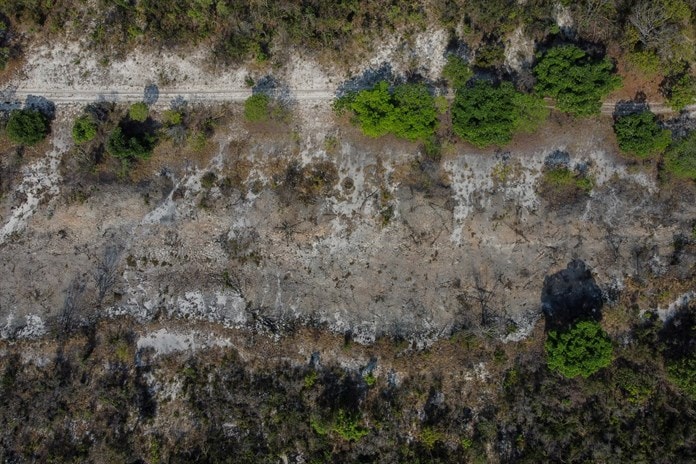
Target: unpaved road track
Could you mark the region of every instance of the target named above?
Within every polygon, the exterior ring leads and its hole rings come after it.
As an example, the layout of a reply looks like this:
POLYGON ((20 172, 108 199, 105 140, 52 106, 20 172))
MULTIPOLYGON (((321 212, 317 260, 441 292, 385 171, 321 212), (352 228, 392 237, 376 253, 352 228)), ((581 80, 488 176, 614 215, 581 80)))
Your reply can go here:
MULTIPOLYGON (((23 101, 29 96, 41 96, 57 104, 80 104, 98 101, 132 102, 143 101, 144 97, 143 89, 130 88, 111 88, 100 90, 47 89, 7 89, 1 93, 4 101, 9 102, 23 101)), ((172 88, 158 90, 157 104, 168 104, 173 100, 179 98, 192 102, 244 102, 252 93, 251 89, 230 89, 192 88, 185 89, 172 88)), ((330 101, 336 97, 335 89, 291 89, 290 94, 291 98, 298 101, 330 101)))
MULTIPOLYGON (((109 88, 101 90, 49 89, 18 89, 8 88, 0 93, 1 102, 10 103, 23 101, 29 96, 42 96, 57 105, 86 104, 98 101, 131 102, 144 101, 144 92, 141 88, 125 87, 123 88, 109 88)), ((166 88, 158 90, 157 105, 167 105, 172 101, 179 98, 189 102, 213 103, 236 102, 244 102, 252 93, 251 88, 237 89, 190 88, 166 88)), ((336 98, 336 88, 312 89, 294 89, 290 88, 289 95, 291 100, 302 102, 313 102, 330 101, 336 98)), ((665 104, 654 102, 647 102, 652 112, 658 114, 670 114, 675 112, 665 104)), ((601 110, 602 114, 614 114, 616 101, 608 101, 603 103, 601 110)), ((686 108, 686 112, 692 117, 696 117, 696 105, 691 105, 686 108)))

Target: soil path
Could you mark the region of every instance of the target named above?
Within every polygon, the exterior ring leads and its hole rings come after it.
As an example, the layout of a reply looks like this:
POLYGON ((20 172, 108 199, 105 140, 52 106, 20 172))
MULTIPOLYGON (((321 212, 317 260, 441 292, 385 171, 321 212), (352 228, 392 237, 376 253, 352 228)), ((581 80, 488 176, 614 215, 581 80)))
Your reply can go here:
MULTIPOLYGON (((58 105, 77 104, 84 104, 99 101, 132 102, 143 101, 143 90, 130 87, 117 88, 81 90, 56 88, 50 89, 14 89, 10 88, 0 93, 0 97, 4 103, 23 101, 30 96, 41 96, 58 105)), ((168 103, 180 97, 189 102, 215 103, 230 102, 243 102, 252 94, 252 90, 248 88, 208 88, 193 87, 189 88, 171 88, 159 89, 157 102, 160 106, 168 103)), ((289 88, 290 94, 292 100, 300 102, 314 102, 329 101, 336 98, 336 87, 319 89, 307 89, 289 88)), ((662 103, 654 102, 647 102, 652 112, 658 114, 670 114, 674 112, 670 107, 662 103)), ((601 110, 602 114, 614 114, 616 101, 608 101, 603 103, 601 110)), ((685 111, 693 117, 696 113, 696 104, 686 107, 685 111)))

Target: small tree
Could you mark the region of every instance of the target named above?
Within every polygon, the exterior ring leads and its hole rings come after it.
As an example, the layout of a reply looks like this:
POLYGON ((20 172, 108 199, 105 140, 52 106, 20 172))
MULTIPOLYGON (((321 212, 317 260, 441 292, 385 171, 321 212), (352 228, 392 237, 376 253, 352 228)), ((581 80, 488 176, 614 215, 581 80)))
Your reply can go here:
POLYGON ((598 323, 590 321, 583 321, 578 323, 568 331, 559 333, 555 331, 550 331, 545 345, 547 356, 547 364, 550 369, 559 373, 568 378, 573 378, 579 376, 586 378, 601 369, 611 364, 613 357, 613 350, 611 341, 598 323))
POLYGON ((455 89, 463 87, 473 75, 473 73, 465 61, 461 58, 455 55, 448 55, 446 64, 442 70, 442 75, 448 82, 450 86, 455 89))
POLYGON ((149 110, 147 106, 144 102, 139 102, 131 105, 128 113, 131 120, 139 122, 144 122, 147 118, 149 114, 149 110))
POLYGON ((382 80, 371 89, 360 91, 342 98, 335 103, 338 110, 348 109, 354 114, 355 120, 365 135, 376 137, 392 134, 398 137, 410 140, 424 140, 433 134, 437 125, 437 111, 434 98, 424 84, 407 84, 397 85, 390 92, 389 83, 382 80))
POLYGON ((564 45, 555 47, 540 55, 539 60, 534 69, 537 80, 536 90, 543 95, 555 98, 559 110, 578 116, 587 116, 598 113, 601 108, 601 101, 606 95, 620 86, 621 82, 619 77, 613 74, 613 65, 609 59, 598 60, 594 59, 581 49, 573 45, 564 45))
POLYGON ((7 134, 11 141, 25 145, 35 145, 47 136, 49 129, 49 124, 46 116, 37 110, 25 109, 20 110, 13 110, 10 115, 6 128, 7 134))
POLYGON ((244 116, 246 121, 251 122, 263 122, 267 120, 269 116, 269 107, 270 99, 268 95, 260 93, 251 95, 245 102, 244 107, 244 116))
POLYGON ((626 115, 618 117, 613 126, 620 149, 625 152, 641 158, 645 158, 654 155, 662 153, 669 145, 671 141, 671 131, 661 128, 655 115, 651 112, 646 110, 641 112, 626 115))
POLYGON ((668 103, 673 110, 680 111, 689 105, 696 103, 696 77, 690 74, 684 74, 673 82, 668 88, 666 93, 668 103))
POLYGON ((138 159, 146 159, 151 156, 154 143, 154 138, 146 134, 139 136, 127 136, 120 127, 116 127, 107 140, 106 149, 111 155, 119 159, 126 161, 138 159))
POLYGON ((83 115, 76 119, 72 129, 72 137, 77 144, 88 142, 94 139, 97 133, 97 125, 93 118, 88 115, 83 115))

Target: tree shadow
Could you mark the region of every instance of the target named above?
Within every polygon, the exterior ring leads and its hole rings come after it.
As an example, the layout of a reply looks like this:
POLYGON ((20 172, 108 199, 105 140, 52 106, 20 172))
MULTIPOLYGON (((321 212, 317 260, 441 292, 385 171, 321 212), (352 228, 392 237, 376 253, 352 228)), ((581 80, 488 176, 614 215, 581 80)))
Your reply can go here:
POLYGON ((56 107, 54 103, 42 96, 28 95, 26 98, 24 105, 25 109, 35 110, 41 113, 49 120, 53 120, 55 116, 56 107))
POLYGON ((545 278, 541 295, 541 305, 545 320, 546 331, 555 330, 567 330, 578 321, 585 320, 601 321, 601 309, 604 303, 601 290, 595 281, 590 270, 582 260, 577 259, 570 262, 566 268, 545 278))
POLYGON ((273 76, 267 75, 257 81, 257 82, 252 88, 252 94, 264 94, 284 104, 289 104, 294 101, 290 90, 288 86, 277 79, 273 76))
POLYGON ((159 90, 157 85, 153 84, 149 84, 144 88, 144 92, 143 101, 146 105, 151 106, 158 102, 159 96, 159 90))
POLYGON ((352 77, 340 85, 337 90, 336 95, 339 98, 349 94, 363 90, 370 89, 375 86, 378 82, 387 81, 394 84, 398 80, 393 71, 391 64, 387 63, 383 63, 378 68, 368 68, 360 75, 352 77))
POLYGON ((619 117, 642 113, 650 110, 649 106, 646 100, 645 94, 641 92, 638 92, 634 100, 623 100, 617 102, 614 109, 613 116, 615 119, 619 117))

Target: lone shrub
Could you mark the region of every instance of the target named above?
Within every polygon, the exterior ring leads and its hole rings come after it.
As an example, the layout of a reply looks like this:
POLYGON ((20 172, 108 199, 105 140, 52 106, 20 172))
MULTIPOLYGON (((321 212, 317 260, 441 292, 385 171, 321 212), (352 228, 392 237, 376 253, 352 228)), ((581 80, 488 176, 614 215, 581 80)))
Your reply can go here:
POLYGON ((269 116, 269 106, 270 98, 265 94, 256 93, 252 95, 245 101, 244 108, 244 116, 246 121, 251 122, 263 122, 267 120, 269 116))
POLYGON ((582 321, 566 332, 559 333, 555 331, 550 331, 545 345, 547 356, 547 364, 550 369, 559 373, 568 378, 573 378, 579 376, 586 378, 601 369, 611 364, 613 356, 613 348, 610 340, 597 322, 582 321))
POLYGON ((147 118, 149 114, 148 108, 146 104, 142 102, 138 102, 131 105, 128 114, 130 119, 134 121, 140 122, 144 122, 147 118))
POLYGON ((513 134, 518 131, 532 132, 546 119, 548 112, 541 99, 516 91, 512 84, 508 82, 504 82, 497 86, 485 80, 478 80, 472 87, 460 88, 457 92, 452 111, 454 133, 471 143, 479 147, 483 147, 491 145, 504 145, 510 142, 513 134))
POLYGON ((335 104, 338 110, 347 109, 353 112, 356 121, 364 134, 373 137, 377 137, 390 134, 409 140, 424 140, 434 134, 437 123, 437 111, 434 98, 424 84, 407 84, 397 85, 390 92, 389 85, 386 81, 381 81, 371 89, 358 92, 342 98, 335 104))
POLYGON ((674 176, 681 178, 696 180, 696 131, 692 131, 686 138, 672 145, 665 155, 664 164, 665 169, 674 176))
POLYGON ((696 77, 690 74, 685 74, 674 81, 674 83, 667 89, 667 100, 670 107, 676 111, 680 111, 689 105, 696 103, 696 77))
POLYGON ((44 139, 48 133, 49 127, 47 118, 39 111, 27 109, 21 110, 13 110, 10 115, 6 128, 7 134, 11 141, 25 145, 34 145, 44 139))
POLYGON ((369 431, 361 426, 357 417, 347 414, 344 410, 340 409, 338 414, 330 430, 346 441, 357 441, 369 434, 369 431))
POLYGON ((97 123, 88 115, 81 115, 75 122, 72 129, 72 136, 74 141, 78 144, 88 142, 94 139, 97 133, 97 123))
POLYGON ((661 128, 655 115, 649 111, 644 111, 640 112, 618 117, 613 125, 614 129, 620 149, 625 152, 643 158, 662 153, 669 145, 671 141, 671 132, 661 128))
POLYGON ((536 90, 541 94, 555 99, 559 110, 570 113, 576 116, 587 116, 599 113, 601 106, 601 101, 606 95, 620 86, 621 82, 620 78, 613 73, 613 65, 609 59, 598 60, 594 59, 575 45, 563 45, 555 47, 540 55, 539 60, 534 69, 534 73, 537 78, 536 90))

